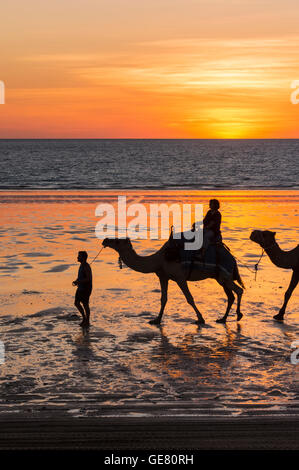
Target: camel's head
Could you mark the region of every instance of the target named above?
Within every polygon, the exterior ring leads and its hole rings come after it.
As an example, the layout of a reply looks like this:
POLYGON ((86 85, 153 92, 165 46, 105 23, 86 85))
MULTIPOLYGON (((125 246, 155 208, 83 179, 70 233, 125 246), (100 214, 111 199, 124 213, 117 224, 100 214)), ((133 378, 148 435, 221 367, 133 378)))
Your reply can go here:
POLYGON ((269 247, 275 243, 275 238, 276 232, 274 232, 266 230, 267 231, 254 230, 251 234, 249 239, 258 244, 263 248, 265 248, 269 247))
POLYGON ((131 242, 129 238, 123 238, 125 239, 119 238, 105 238, 102 243, 103 247, 109 247, 119 252, 125 249, 131 248, 132 246, 131 242))

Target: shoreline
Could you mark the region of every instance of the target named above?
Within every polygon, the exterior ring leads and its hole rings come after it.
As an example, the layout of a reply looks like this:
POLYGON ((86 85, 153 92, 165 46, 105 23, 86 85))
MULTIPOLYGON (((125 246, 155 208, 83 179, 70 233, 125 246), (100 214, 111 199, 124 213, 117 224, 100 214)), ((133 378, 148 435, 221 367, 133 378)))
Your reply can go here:
POLYGON ((183 193, 186 191, 196 194, 200 193, 219 192, 219 193, 226 192, 236 193, 241 192, 264 192, 268 193, 273 192, 287 193, 292 192, 299 192, 299 186, 272 187, 246 186, 248 187, 238 186, 204 187, 187 186, 156 188, 158 187, 136 187, 100 188, 37 188, 0 188, 0 193, 38 193, 38 192, 45 193, 111 193, 113 194, 117 192, 138 192, 153 193, 168 192, 177 194, 178 193, 183 193))
POLYGON ((130 198, 138 198, 143 197, 146 202, 161 202, 177 200, 184 201, 189 203, 201 200, 203 203, 207 203, 210 198, 216 195, 224 203, 236 202, 241 203, 267 201, 291 201, 296 204, 299 200, 299 189, 246 189, 242 188, 230 189, 189 189, 185 188, 175 189, 123 189, 120 188, 116 189, 79 189, 75 190, 71 189, 16 189, 12 190, 8 189, 0 189, 0 204, 21 203, 39 203, 43 204, 52 203, 81 203, 92 204, 110 198, 110 203, 117 203, 118 197, 123 196, 130 198))

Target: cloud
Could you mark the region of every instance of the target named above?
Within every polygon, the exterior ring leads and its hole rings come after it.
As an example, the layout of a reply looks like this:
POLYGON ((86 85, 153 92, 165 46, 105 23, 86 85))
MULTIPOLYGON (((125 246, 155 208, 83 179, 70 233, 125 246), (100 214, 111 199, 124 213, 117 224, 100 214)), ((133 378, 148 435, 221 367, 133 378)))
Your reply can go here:
POLYGON ((264 90, 268 92, 286 87, 289 81, 296 78, 299 41, 299 36, 290 38, 228 40, 222 41, 211 39, 199 40, 192 39, 157 41, 139 44, 132 55, 127 54, 117 57, 113 56, 99 63, 78 66, 74 71, 77 77, 94 85, 108 84, 123 87, 130 87, 158 93, 166 93, 183 92, 200 93, 215 89, 228 90, 264 90))

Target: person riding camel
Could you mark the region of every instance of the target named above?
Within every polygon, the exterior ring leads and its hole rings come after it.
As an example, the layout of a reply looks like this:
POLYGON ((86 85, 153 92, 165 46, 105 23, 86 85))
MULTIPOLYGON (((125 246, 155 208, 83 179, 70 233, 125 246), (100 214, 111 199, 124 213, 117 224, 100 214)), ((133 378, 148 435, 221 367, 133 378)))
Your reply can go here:
POLYGON ((203 237, 202 256, 203 260, 207 250, 211 243, 221 243, 222 241, 221 228, 220 230, 221 224, 221 219, 222 219, 220 211, 219 212, 220 204, 217 199, 211 199, 209 202, 209 206, 210 208, 205 216, 203 220, 203 237))

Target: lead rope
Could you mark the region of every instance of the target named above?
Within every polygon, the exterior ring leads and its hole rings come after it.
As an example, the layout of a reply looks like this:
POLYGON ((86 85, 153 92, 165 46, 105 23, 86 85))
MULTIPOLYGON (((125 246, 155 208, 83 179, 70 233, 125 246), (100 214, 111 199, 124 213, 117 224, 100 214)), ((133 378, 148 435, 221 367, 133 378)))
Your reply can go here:
POLYGON ((92 261, 91 261, 90 265, 94 262, 96 258, 100 255, 101 251, 105 248, 103 245, 102 247, 98 253, 92 261))
MULTIPOLYGON (((105 247, 103 245, 102 247, 98 253, 90 263, 90 265, 95 261, 105 247)), ((120 255, 118 259, 119 268, 122 269, 123 265, 122 267, 122 261, 120 255)))
POLYGON ((255 282, 257 278, 258 267, 260 262, 261 261, 265 251, 263 247, 262 252, 262 253, 258 261, 255 265, 254 267, 255 271, 255 282))
POLYGON ((240 264, 241 265, 245 267, 251 272, 255 273, 255 282, 257 278, 257 274, 259 263, 260 263, 265 252, 264 248, 262 249, 262 253, 258 261, 254 266, 254 270, 247 265, 243 263, 240 259, 233 254, 232 253, 228 246, 223 243, 223 245, 232 255, 240 264))

